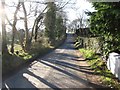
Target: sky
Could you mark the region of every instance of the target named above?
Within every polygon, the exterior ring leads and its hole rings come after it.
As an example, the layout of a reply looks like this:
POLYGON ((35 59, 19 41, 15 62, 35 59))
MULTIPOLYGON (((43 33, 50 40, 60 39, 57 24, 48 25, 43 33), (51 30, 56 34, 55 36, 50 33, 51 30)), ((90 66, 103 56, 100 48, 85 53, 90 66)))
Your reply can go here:
MULTIPOLYGON (((78 18, 80 14, 81 16, 84 10, 93 11, 94 11, 94 8, 92 8, 92 4, 85 0, 75 0, 71 0, 72 3, 74 1, 75 3, 73 6, 72 4, 66 5, 66 6, 64 10, 66 11, 67 15, 68 18, 70 22, 73 21, 73 20, 78 18)), ((16 9, 11 7, 10 9, 6 9, 6 13, 7 13, 9 20, 12 16, 13 17, 12 11, 13 13, 15 10, 16 9)), ((6 2, 10 4, 11 5, 13 4, 11 2, 13 1, 17 3, 17 0, 6 0, 6 2)), ((24 24, 20 24, 22 25, 20 26, 19 22, 17 25, 19 28, 19 26, 22 27, 24 26, 24 24)), ((60 0, 64 2, 65 1, 66 2, 70 0, 60 0)), ((23 14, 19 13, 19 15, 23 16, 23 14)), ((31 26, 33 25, 30 25, 34 23, 32 23, 30 24, 29 22, 30 27, 31 26)), ((37 1, 35 0, 30 0, 33 1, 37 1)), ((84 17, 86 17, 85 14, 84 17)), ((41 1, 43 2, 44 0, 41 1)), ((1 14, 1 9, 0 12, 1 14)), ((32 21, 27 21, 30 22, 32 21)), ((1 32, 1 27, 0 30, 1 32)), ((1 21, 0 23, 1 25, 1 21)), ((28 6, 27 7, 28 9, 28 6)))
POLYGON ((72 21, 77 18, 80 16, 78 15, 82 15, 84 10, 85 12, 86 10, 90 11, 94 11, 94 7, 93 9, 91 2, 90 4, 87 0, 76 0, 76 3, 73 9, 68 8, 67 10, 68 14, 67 12, 68 17, 70 20, 71 21, 72 21))

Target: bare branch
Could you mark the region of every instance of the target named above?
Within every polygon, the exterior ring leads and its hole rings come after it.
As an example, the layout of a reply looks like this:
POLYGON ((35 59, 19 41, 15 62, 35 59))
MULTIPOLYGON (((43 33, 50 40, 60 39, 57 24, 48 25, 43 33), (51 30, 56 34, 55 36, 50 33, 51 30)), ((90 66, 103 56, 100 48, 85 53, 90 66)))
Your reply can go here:
POLYGON ((71 4, 76 4, 74 3, 69 3, 73 0, 68 0, 67 2, 62 2, 60 5, 61 7, 60 8, 59 6, 58 11, 64 8, 66 5, 71 4), (61 6, 62 5, 62 3, 64 3, 64 4, 65 5, 61 6))

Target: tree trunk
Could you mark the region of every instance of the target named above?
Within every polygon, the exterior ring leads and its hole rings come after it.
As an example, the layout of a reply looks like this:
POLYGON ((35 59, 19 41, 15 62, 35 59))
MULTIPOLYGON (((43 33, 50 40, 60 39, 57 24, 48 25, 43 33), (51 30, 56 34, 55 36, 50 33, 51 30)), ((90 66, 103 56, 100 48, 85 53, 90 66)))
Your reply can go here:
POLYGON ((45 8, 39 15, 35 20, 34 23, 32 30, 31 36, 30 39, 30 43, 31 43, 33 36, 34 30, 35 32, 35 39, 36 41, 38 30, 37 32, 37 28, 40 27, 38 25, 40 21, 43 17, 42 15, 43 13, 47 8, 47 5, 45 8))
POLYGON ((30 49, 30 45, 29 41, 30 41, 29 37, 29 33, 27 20, 27 12, 23 1, 22 3, 21 1, 24 13, 24 24, 26 33, 25 34, 26 41, 25 42, 25 50, 29 50, 30 49))
POLYGON ((12 37, 11 50, 10 49, 11 53, 14 53, 14 45, 15 35, 16 31, 15 33, 16 29, 15 31, 16 27, 17 19, 17 14, 20 7, 20 2, 19 2, 16 8, 16 10, 14 14, 14 18, 12 30, 12 37))
POLYGON ((40 23, 40 21, 43 17, 44 16, 39 16, 36 21, 35 28, 34 26, 35 32, 35 38, 34 36, 35 41, 37 41, 38 31, 38 30, 42 23, 42 20, 40 23), (40 24, 38 27, 39 22, 40 24))

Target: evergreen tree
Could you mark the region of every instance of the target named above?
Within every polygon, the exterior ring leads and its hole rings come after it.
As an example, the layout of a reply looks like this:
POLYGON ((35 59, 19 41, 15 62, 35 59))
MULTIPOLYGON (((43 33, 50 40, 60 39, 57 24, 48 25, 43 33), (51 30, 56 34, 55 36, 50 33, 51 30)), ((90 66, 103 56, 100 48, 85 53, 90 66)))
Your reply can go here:
POLYGON ((54 2, 49 2, 47 5, 48 9, 46 13, 45 20, 45 34, 49 39, 50 43, 53 44, 55 40, 55 28, 56 14, 56 7, 54 2))
POLYGON ((64 29, 63 20, 61 16, 58 16, 56 19, 56 37, 58 41, 61 37, 62 35, 63 33, 64 35, 63 31, 64 29))

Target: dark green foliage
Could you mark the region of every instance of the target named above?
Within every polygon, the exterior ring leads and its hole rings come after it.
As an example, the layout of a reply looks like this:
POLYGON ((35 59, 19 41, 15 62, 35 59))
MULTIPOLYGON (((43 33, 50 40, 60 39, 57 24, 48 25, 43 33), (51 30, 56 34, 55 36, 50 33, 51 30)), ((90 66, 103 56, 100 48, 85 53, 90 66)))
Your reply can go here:
POLYGON ((55 45, 55 42, 61 40, 65 38, 64 35, 65 37, 65 29, 66 29, 64 24, 62 15, 60 15, 60 14, 56 12, 57 8, 55 4, 52 2, 51 4, 51 2, 47 4, 48 9, 46 14, 45 21, 45 34, 49 39, 49 41, 51 45, 55 45))
POLYGON ((61 16, 58 16, 56 19, 56 39, 59 40, 60 40, 65 33, 65 28, 63 24, 63 20, 61 16))
POLYGON ((49 3, 47 4, 48 6, 48 10, 46 14, 45 20, 45 24, 46 30, 45 34, 49 39, 52 45, 55 39, 55 28, 56 14, 56 7, 54 3, 49 3))
POLYGON ((103 53, 102 51, 102 53, 106 55, 112 50, 119 49, 120 49, 120 2, 97 2, 93 3, 94 8, 95 6, 96 12, 90 13, 88 14, 91 15, 90 22, 91 30, 93 33, 93 34, 101 37, 101 41, 104 41, 102 42, 101 43, 103 53))

